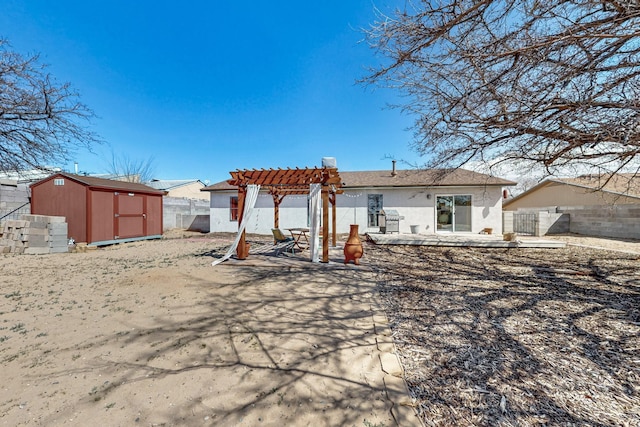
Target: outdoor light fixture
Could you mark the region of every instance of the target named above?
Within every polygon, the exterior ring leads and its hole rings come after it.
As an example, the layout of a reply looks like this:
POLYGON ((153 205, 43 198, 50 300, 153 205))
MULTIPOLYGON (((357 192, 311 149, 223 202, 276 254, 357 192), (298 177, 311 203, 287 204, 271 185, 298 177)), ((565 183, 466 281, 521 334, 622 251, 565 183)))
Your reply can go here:
POLYGON ((431 194, 429 193, 427 193, 426 196, 427 199, 431 199, 431 194))

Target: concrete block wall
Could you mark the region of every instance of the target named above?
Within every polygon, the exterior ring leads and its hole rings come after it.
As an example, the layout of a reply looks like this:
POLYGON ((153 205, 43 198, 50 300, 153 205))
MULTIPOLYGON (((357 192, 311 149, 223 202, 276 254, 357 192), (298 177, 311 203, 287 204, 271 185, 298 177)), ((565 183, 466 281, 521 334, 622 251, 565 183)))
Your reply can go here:
POLYGON ((502 215, 503 217, 503 233, 513 233, 514 231, 514 216, 513 218, 514 211, 503 211, 502 215))
MULTIPOLYGON (((574 233, 588 236, 618 238, 640 239, 640 205, 593 206, 582 206, 543 208, 535 212, 537 225, 536 235, 541 236, 548 234, 574 233)), ((529 209, 520 211, 503 211, 503 228, 505 233, 513 231, 513 214, 519 212, 534 212, 529 209)))
POLYGON ((30 212, 30 190, 27 184, 21 183, 17 183, 17 181, 0 179, 0 217, 5 220, 12 219, 18 219, 23 214, 30 212), (17 209, 20 209, 14 213, 13 211, 17 209))
POLYGON ((169 197, 163 197, 163 230, 167 230, 177 228, 182 228, 196 231, 209 232, 209 222, 210 206, 209 201, 205 200, 169 197))
POLYGON ((554 213, 542 211, 537 213, 537 231, 536 236, 543 236, 547 234, 557 234, 568 233, 570 230, 570 215, 565 213, 554 213))
POLYGON ((206 233, 210 232, 210 215, 185 215, 178 213, 176 215, 176 228, 185 229, 191 231, 197 231, 201 232, 206 233))
POLYGON ((20 220, 5 220, 0 228, 0 253, 37 254, 62 253, 68 252, 68 229, 65 217, 38 215, 22 215, 20 220))
POLYGON ((558 212, 570 215, 570 232, 578 234, 601 237, 624 238, 640 239, 640 205, 594 206, 564 207, 559 207, 558 212))

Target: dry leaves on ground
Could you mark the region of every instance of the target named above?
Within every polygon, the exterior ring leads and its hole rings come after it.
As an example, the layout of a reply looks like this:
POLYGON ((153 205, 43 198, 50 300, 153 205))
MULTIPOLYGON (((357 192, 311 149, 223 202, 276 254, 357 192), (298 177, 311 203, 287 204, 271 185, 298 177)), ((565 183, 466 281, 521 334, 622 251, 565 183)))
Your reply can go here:
POLYGON ((515 426, 560 425, 600 426, 640 426, 640 273, 638 256, 584 248, 546 249, 501 249, 383 246, 369 245, 366 257, 379 268, 379 293, 388 316, 410 391, 420 415, 427 426, 515 426))

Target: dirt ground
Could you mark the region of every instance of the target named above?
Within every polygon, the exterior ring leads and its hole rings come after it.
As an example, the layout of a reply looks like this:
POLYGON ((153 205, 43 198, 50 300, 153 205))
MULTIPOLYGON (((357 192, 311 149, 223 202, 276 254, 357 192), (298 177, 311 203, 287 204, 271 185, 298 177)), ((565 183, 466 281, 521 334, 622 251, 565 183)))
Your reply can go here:
POLYGON ((489 249, 366 245, 361 268, 336 262, 321 265, 278 257, 228 262, 214 268, 209 263, 222 254, 232 236, 176 232, 162 240, 117 245, 85 253, 36 256, 6 254, 0 257, 0 425, 67 425, 266 426, 301 425, 385 427, 420 424, 409 416, 417 412, 425 425, 512 426, 563 425, 598 426, 640 426, 640 243, 558 236, 572 244, 564 249, 489 249), (406 390, 380 367, 380 344, 393 346, 394 341, 410 391, 403 419, 393 412, 394 399, 406 390), (381 333, 372 317, 388 317, 388 332, 381 333))
MULTIPOLYGON (((209 263, 229 245, 229 236, 197 238, 187 233, 184 238, 121 244, 89 252, 37 256, 7 254, 0 258, 0 363, 3 371, 0 386, 0 425, 203 426, 264 426, 304 425, 389 426, 413 422, 394 418, 387 392, 407 392, 401 378, 393 384, 384 379, 372 315, 375 284, 370 270, 340 263, 330 265, 271 257, 272 262, 257 262, 258 256, 246 261, 231 260, 213 268, 209 263)), ((387 345, 394 349, 387 333, 387 345)))
POLYGON ((638 243, 570 236, 556 236, 571 244, 563 249, 500 249, 386 246, 368 247, 368 255, 377 259, 379 288, 412 397, 424 423, 429 426, 539 426, 640 426, 640 247, 638 243))

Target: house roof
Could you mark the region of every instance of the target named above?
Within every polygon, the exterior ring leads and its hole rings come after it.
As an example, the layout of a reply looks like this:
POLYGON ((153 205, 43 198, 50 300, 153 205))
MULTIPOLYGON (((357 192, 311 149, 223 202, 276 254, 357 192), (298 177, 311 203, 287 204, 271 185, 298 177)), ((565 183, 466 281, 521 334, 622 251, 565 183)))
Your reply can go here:
POLYGON ((50 176, 31 185, 31 186, 35 186, 44 181, 57 177, 64 177, 93 188, 108 189, 113 189, 130 192, 139 193, 154 194, 165 195, 165 191, 155 189, 143 184, 113 180, 102 178, 65 173, 61 172, 50 176))
POLYGON ((40 169, 36 169, 16 171, 0 171, 0 179, 5 179, 14 180, 20 183, 24 183, 35 182, 43 179, 49 176, 53 173, 61 172, 61 169, 57 167, 50 167, 52 168, 40 169))
POLYGON ((503 201, 503 207, 507 207, 512 203, 544 187, 554 184, 560 184, 572 186, 595 191, 600 191, 617 195, 622 195, 634 198, 640 198, 640 177, 633 174, 620 173, 618 174, 588 175, 584 175, 572 178, 549 178, 526 191, 508 200, 503 201))
POLYGON ((567 184, 579 186, 591 189, 598 189, 604 191, 636 197, 640 197, 640 177, 634 176, 636 174, 624 173, 618 174, 594 175, 585 175, 574 178, 561 178, 557 180, 567 184))
POLYGON ((153 179, 153 180, 146 184, 150 187, 160 190, 170 190, 194 183, 200 183, 204 188, 204 183, 197 179, 172 180, 153 179))
MULTIPOLYGON (((341 171, 340 176, 342 180, 342 188, 347 189, 351 188, 410 187, 453 186, 514 186, 515 182, 463 169, 430 169, 426 170, 397 170, 394 176, 390 170, 370 171, 357 171, 349 172, 341 171)), ((226 181, 222 181, 200 189, 203 191, 218 191, 233 190, 237 188, 226 181)))

